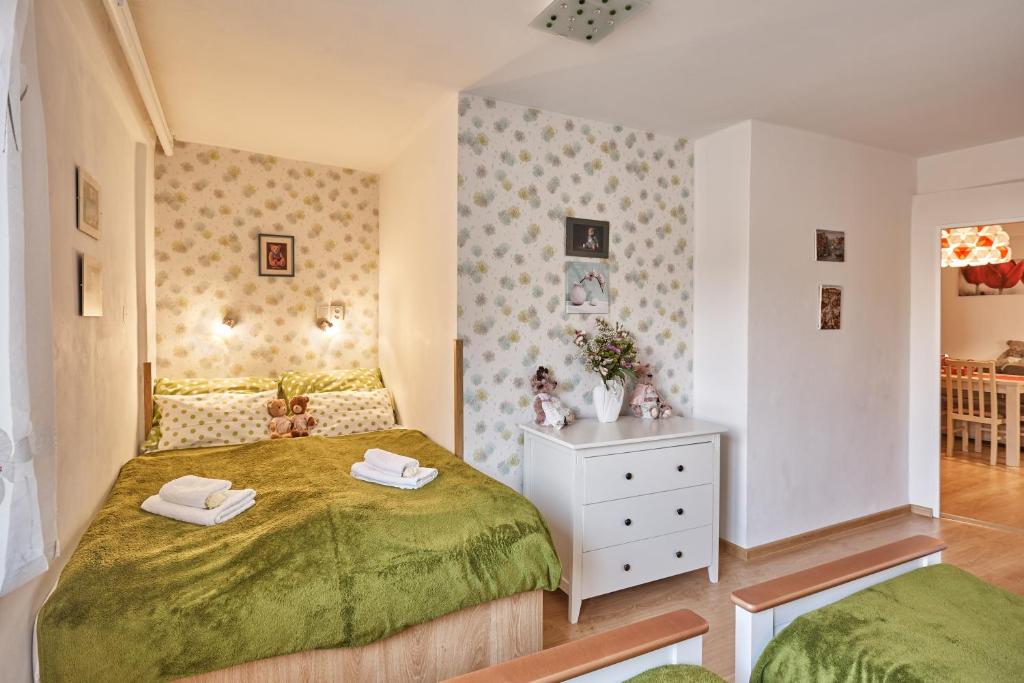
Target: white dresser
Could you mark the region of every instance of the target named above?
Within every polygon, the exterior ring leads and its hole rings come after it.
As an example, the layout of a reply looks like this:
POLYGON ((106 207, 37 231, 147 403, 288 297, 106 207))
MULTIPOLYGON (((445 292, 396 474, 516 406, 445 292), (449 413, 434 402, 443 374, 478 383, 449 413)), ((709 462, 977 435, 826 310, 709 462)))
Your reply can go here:
POLYGON ((539 509, 549 525, 563 571, 561 587, 569 597, 569 622, 578 622, 581 600, 707 566, 710 582, 718 581, 720 435, 724 430, 717 425, 680 416, 655 421, 623 416, 615 423, 601 423, 592 419, 582 419, 560 431, 532 424, 520 425, 524 433, 524 495, 539 509))

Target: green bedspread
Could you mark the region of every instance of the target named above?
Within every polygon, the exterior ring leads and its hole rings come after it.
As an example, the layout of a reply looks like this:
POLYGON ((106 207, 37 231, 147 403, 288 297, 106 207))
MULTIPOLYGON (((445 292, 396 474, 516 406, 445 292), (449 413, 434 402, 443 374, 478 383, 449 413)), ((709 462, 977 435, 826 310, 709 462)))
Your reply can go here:
POLYGON ((665 665, 651 669, 629 679, 624 683, 725 683, 724 679, 709 670, 697 665, 677 664, 675 665, 665 665))
POLYGON ((38 618, 38 646, 42 681, 166 680, 228 667, 233 664, 310 649, 363 645, 450 612, 524 591, 557 588, 561 569, 544 520, 526 499, 460 461, 417 431, 398 430, 340 437, 266 441, 246 445, 165 452, 135 458, 123 467, 112 492, 81 540, 38 618), (186 473, 231 480, 236 488, 255 488, 256 505, 229 522, 208 528, 190 525, 140 511, 140 503, 167 481, 186 473), (349 468, 371 446, 413 456, 441 472, 436 480, 420 490, 399 490, 357 481, 349 477, 349 468))
POLYGON ((954 566, 941 564, 912 571, 799 617, 772 640, 758 661, 750 680, 764 683, 808 681, 825 683, 832 682, 963 682, 994 683, 1024 680, 1024 598, 993 586, 954 566))

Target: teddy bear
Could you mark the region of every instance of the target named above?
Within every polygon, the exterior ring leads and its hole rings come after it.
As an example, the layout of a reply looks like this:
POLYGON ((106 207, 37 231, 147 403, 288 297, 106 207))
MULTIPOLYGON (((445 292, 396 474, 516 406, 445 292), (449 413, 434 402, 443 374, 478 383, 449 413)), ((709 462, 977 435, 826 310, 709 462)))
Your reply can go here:
POLYGON ((267 409, 271 418, 268 428, 269 434, 271 439, 284 438, 290 438, 292 435, 292 420, 288 416, 288 403, 283 399, 273 399, 267 402, 267 409))
POLYGON ((290 399, 289 404, 292 413, 291 422, 291 437, 301 437, 309 435, 309 430, 316 426, 317 421, 313 415, 306 411, 309 401, 308 396, 295 396, 290 399))
POLYGON ((629 404, 635 417, 654 419, 671 417, 672 412, 671 407, 664 403, 654 385, 652 367, 648 364, 642 364, 637 366, 635 370, 636 378, 636 385, 629 404))
MULTIPOLYGON (((1009 366, 1024 366, 1024 341, 1012 340, 1006 342, 1007 348, 997 359, 997 369, 1001 372, 1005 372, 1009 366)), ((1015 368, 1008 368, 1012 370, 1015 368)))
POLYGON ((550 371, 541 365, 530 380, 532 390, 535 395, 534 403, 535 419, 536 424, 550 426, 559 429, 574 422, 576 417, 572 410, 564 407, 558 398, 552 394, 558 383, 551 377, 550 371))

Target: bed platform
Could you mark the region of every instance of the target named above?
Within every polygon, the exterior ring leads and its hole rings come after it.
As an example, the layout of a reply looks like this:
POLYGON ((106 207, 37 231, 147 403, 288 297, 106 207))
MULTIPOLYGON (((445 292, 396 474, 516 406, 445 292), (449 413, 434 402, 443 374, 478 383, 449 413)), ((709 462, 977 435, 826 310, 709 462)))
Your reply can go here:
POLYGON ((731 597, 735 605, 736 633, 735 677, 737 681, 749 681, 759 658, 772 639, 798 617, 835 602, 864 589, 920 568, 938 564, 947 545, 939 539, 918 535, 735 591, 731 597))
POLYGON ((542 645, 542 627, 543 591, 531 591, 496 600, 449 614, 416 626, 379 641, 360 647, 315 650, 251 662, 179 680, 191 683, 276 683, 282 681, 332 681, 340 683, 362 683, 372 681, 437 681, 541 651, 542 645))
POLYGON ((589 683, 620 682, 656 667, 673 664, 701 665, 702 637, 708 630, 708 622, 691 610, 678 610, 551 648, 452 679, 449 683, 551 683, 570 680, 589 683))

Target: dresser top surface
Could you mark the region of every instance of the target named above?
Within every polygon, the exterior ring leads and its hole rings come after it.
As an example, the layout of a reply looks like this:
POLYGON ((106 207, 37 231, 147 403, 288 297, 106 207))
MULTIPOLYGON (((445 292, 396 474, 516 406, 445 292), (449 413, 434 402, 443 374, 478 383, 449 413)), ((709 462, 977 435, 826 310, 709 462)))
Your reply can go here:
POLYGON ((646 419, 625 416, 612 423, 602 423, 595 419, 578 419, 575 423, 560 430, 531 423, 519 425, 523 431, 559 444, 570 449, 582 449, 633 443, 649 442, 677 438, 704 436, 726 432, 722 426, 693 418, 673 417, 662 419, 646 419))

